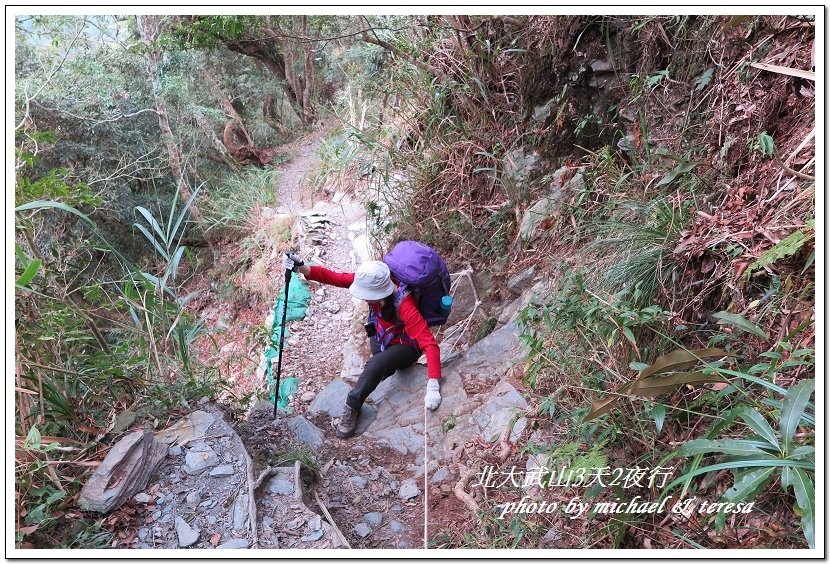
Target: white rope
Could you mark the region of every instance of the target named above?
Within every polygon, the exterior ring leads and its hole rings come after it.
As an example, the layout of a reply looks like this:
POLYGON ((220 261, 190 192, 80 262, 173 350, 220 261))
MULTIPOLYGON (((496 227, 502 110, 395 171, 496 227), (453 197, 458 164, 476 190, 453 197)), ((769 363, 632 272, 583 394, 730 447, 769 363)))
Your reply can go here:
POLYGON ((427 549, 428 545, 427 537, 428 533, 428 480, 427 482, 428 474, 428 455, 427 451, 428 447, 427 432, 427 409, 425 405, 424 412, 424 492, 424 548, 427 549))

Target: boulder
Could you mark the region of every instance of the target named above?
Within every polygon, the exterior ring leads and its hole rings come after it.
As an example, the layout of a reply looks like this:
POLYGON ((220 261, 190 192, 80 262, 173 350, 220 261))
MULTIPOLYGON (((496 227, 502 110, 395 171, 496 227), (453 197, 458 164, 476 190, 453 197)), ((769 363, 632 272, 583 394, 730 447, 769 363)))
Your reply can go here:
POLYGON ((538 234, 537 232, 544 220, 552 216, 559 211, 563 198, 563 194, 560 190, 538 200, 526 211, 519 229, 522 240, 528 242, 535 238, 538 234))
POLYGON ((158 441, 167 444, 177 443, 178 444, 184 444, 206 435, 208 430, 216 421, 214 415, 203 411, 197 410, 176 422, 175 424, 157 433, 156 437, 158 441))
POLYGON ((370 527, 366 524, 361 522, 354 526, 353 530, 358 537, 363 538, 367 537, 371 532, 370 527))
POLYGON ((131 433, 115 444, 83 487, 79 496, 78 505, 82 510, 107 513, 118 507, 135 494, 145 489, 150 477, 167 453, 167 446, 157 441, 153 433, 143 430, 131 433))
POLYGON ((308 407, 308 414, 315 415, 322 413, 326 413, 333 417, 339 417, 342 413, 346 398, 352 387, 342 379, 336 379, 329 383, 317 396, 308 407))
POLYGON ((286 424, 298 441, 305 444, 309 445, 312 449, 316 450, 320 448, 324 445, 324 436, 322 431, 302 416, 297 416, 286 420, 286 424))
POLYGON ((532 267, 523 270, 512 276, 508 279, 507 286, 510 291, 517 295, 519 295, 532 284, 536 271, 535 265, 530 266, 532 267))
POLYGON ((210 477, 223 477, 232 476, 235 472, 234 468, 232 464, 225 464, 212 469, 210 472, 210 477))

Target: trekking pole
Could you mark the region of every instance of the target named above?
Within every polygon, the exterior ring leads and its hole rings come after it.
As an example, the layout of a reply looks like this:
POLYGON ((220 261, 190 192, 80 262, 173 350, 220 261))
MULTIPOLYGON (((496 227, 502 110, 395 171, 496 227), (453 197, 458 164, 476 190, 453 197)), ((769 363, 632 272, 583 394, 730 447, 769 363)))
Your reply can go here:
POLYGON ((283 347, 287 315, 287 308, 289 292, 289 287, 292 271, 288 269, 285 269, 285 283, 284 306, 282 316, 280 337, 278 355, 278 363, 277 367, 274 406, 273 416, 276 420, 279 395, 280 380, 281 370, 281 366, 283 351, 283 347))

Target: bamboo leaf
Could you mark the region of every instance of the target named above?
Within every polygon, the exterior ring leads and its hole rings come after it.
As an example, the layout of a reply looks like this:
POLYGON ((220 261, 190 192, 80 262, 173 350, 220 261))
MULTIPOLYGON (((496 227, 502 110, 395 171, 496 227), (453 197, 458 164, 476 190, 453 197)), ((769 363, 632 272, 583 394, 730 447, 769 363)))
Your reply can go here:
POLYGON ((724 311, 720 311, 712 316, 720 320, 724 323, 735 327, 743 331, 760 337, 766 340, 769 340, 768 336, 762 329, 739 314, 735 314, 724 311))
MULTIPOLYGON (((658 357, 652 365, 640 372, 636 379, 624 385, 613 396, 592 402, 591 408, 584 421, 589 421, 609 412, 619 397, 628 393, 642 381, 652 375, 667 371, 688 368, 694 365, 703 358, 729 356, 729 353, 717 348, 709 348, 692 351, 678 349, 669 354, 658 357)), ((703 380, 704 374, 696 377, 702 381, 721 381, 720 379, 714 380, 703 380)), ((646 397, 654 397, 654 395, 637 394, 646 397)), ((646 384, 642 389, 650 389, 646 384)), ((658 393, 666 393, 662 391, 658 393)))
POLYGON ((654 420, 658 435, 662 430, 666 415, 666 407, 662 404, 654 404, 651 414, 653 420, 654 420))
POLYGON ((26 286, 36 275, 39 270, 42 262, 38 259, 34 259, 30 261, 21 275, 16 281, 16 285, 21 286, 26 286))
MULTIPOLYGON (((136 206, 135 209, 137 211, 141 214, 156 233, 158 237, 158 240, 161 240, 166 246, 170 243, 167 239, 166 235, 157 221, 147 209, 141 206, 136 206)), ((151 240, 155 240, 153 237, 151 240)))
POLYGON ((700 475, 721 470, 730 470, 760 467, 779 467, 784 468, 789 467, 815 471, 815 466, 805 462, 771 457, 760 459, 739 459, 707 466, 685 473, 668 484, 660 495, 663 497, 670 491, 685 481, 700 475))
POLYGON ((756 383, 765 387, 770 390, 785 396, 788 390, 771 382, 745 373, 722 368, 719 367, 715 370, 719 373, 725 374, 750 381, 751 382, 756 383))
POLYGON ((628 327, 623 326, 622 331, 627 340, 635 347, 636 347, 636 341, 633 333, 631 329, 628 327))
POLYGON ((808 445, 802 445, 793 450, 790 454, 790 458, 798 460, 808 459, 812 454, 814 457, 815 451, 815 447, 808 445))
POLYGON ((197 290, 187 294, 183 297, 178 299, 178 302, 181 307, 183 307, 195 298, 203 294, 205 292, 202 290, 197 290))
POLYGON ((813 392, 815 386, 815 382, 812 378, 800 382, 790 388, 787 393, 783 401, 780 420, 780 428, 785 450, 789 451, 789 446, 802 415, 813 392))
POLYGON ((152 243, 156 250, 165 260, 165 261, 169 261, 169 256, 164 248, 159 244, 157 239, 143 226, 137 223, 132 224, 152 243))
POLYGON ((629 382, 622 386, 618 391, 618 392, 602 400, 597 400, 592 402, 591 409, 584 419, 586 422, 605 414, 611 411, 615 402, 632 388, 634 382, 629 382))
POLYGON ((142 271, 141 276, 148 281, 152 283, 154 287, 163 289, 167 287, 163 286, 161 281, 158 277, 142 271))
POLYGON ((757 441, 750 441, 731 439, 721 439, 717 440, 703 439, 695 439, 684 444, 676 451, 678 456, 690 456, 698 454, 704 454, 719 453, 737 456, 754 456, 759 455, 766 456, 770 456, 770 453, 759 448, 759 444, 765 444, 757 441))
POLYGON ((812 549, 815 548, 815 494, 813 482, 803 469, 799 468, 793 468, 794 478, 792 483, 798 506, 801 510, 802 514, 802 528, 809 547, 812 549))
POLYGON ((735 484, 724 493, 724 496, 727 501, 738 502, 752 499, 766 483, 770 482, 770 477, 775 469, 773 466, 768 468, 761 468, 747 472, 736 478, 735 484))
POLYGON ((681 370, 695 365, 701 358, 714 357, 730 356, 730 353, 717 348, 709 348, 699 350, 689 351, 681 349, 676 350, 669 354, 658 357, 650 367, 642 371, 636 380, 642 380, 652 375, 672 370, 681 370))
POLYGON ((119 261, 126 269, 132 272, 137 272, 140 270, 134 265, 127 258, 108 242, 102 233, 98 230, 97 226, 93 220, 75 208, 56 201, 40 200, 24 204, 15 208, 15 213, 26 211, 36 211, 42 209, 56 209, 70 213, 78 217, 85 222, 96 236, 104 245, 109 250, 110 250, 119 261))
POLYGON ((172 278, 172 280, 175 280, 179 265, 181 259, 186 248, 184 247, 178 247, 175 252, 171 260, 166 269, 163 279, 165 286, 168 278, 172 278))
POLYGON ((765 439, 778 450, 780 450, 780 446, 775 432, 762 415, 753 409, 749 408, 739 409, 739 416, 749 425, 752 430, 765 439))
POLYGON ((170 233, 170 239, 178 237, 177 245, 184 234, 183 230, 180 231, 181 225, 185 218, 189 209, 195 200, 196 197, 203 185, 199 185, 193 192, 180 213, 177 221, 170 233))
POLYGON ((795 478, 794 469, 789 467, 787 468, 783 468, 782 470, 780 482, 782 490, 786 493, 790 487, 791 487, 795 478))
POLYGON ((677 177, 689 172, 695 168, 699 163, 681 163, 676 166, 659 181, 656 186, 657 187, 668 184, 675 180, 677 177))
MULTIPOLYGON (((756 469, 742 474, 740 477, 736 477, 734 485, 725 492, 723 496, 724 501, 736 503, 751 500, 771 479, 771 475, 775 469, 774 467, 756 469)), ((725 523, 726 513, 722 509, 718 514, 715 521, 716 530, 721 530, 725 523)))
POLYGON ((590 412, 585 417, 586 422, 610 412, 613 408, 613 404, 619 398, 616 396, 612 396, 601 400, 592 401, 590 412))

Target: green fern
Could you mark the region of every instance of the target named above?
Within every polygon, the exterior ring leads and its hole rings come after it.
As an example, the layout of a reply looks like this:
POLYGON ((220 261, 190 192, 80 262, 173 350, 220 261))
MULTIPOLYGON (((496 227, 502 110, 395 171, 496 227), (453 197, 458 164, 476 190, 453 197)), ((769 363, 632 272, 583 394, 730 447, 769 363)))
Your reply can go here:
POLYGON ((815 235, 814 230, 815 220, 808 220, 806 227, 794 232, 766 251, 746 269, 745 277, 749 278, 753 272, 769 266, 780 260, 794 255, 809 241, 813 239, 815 235))

